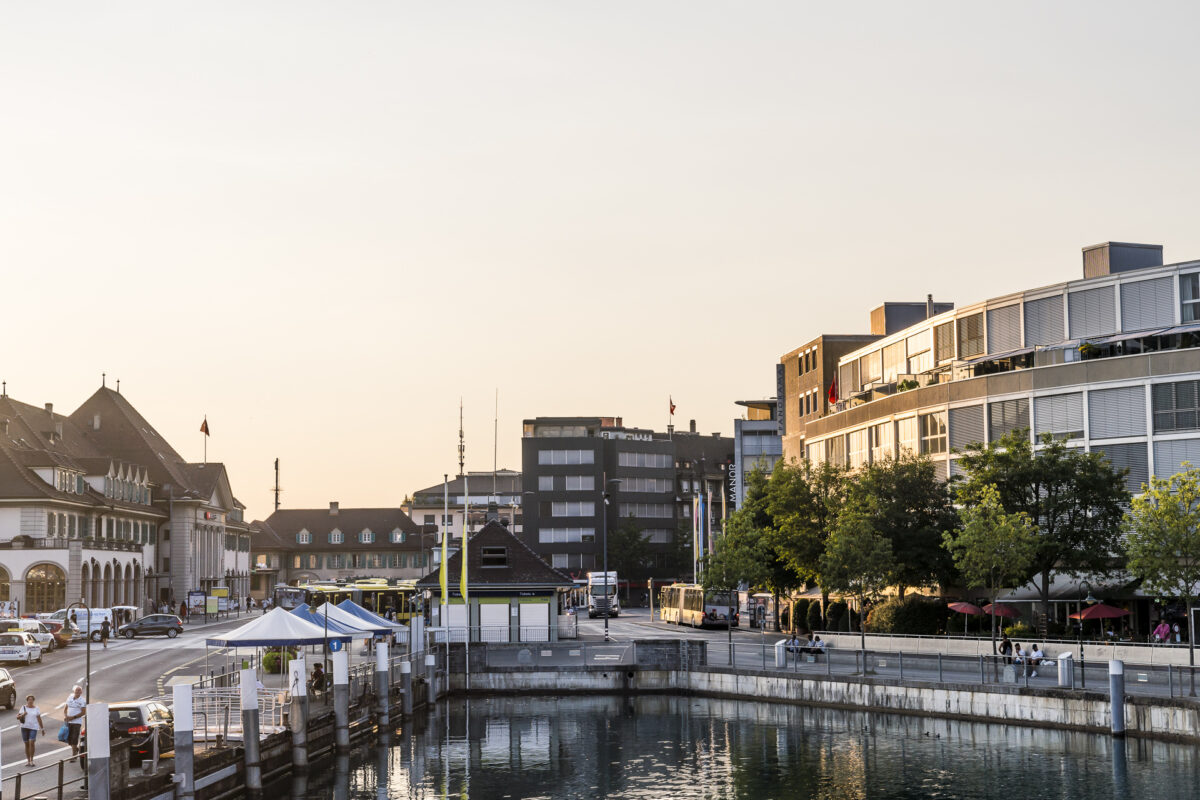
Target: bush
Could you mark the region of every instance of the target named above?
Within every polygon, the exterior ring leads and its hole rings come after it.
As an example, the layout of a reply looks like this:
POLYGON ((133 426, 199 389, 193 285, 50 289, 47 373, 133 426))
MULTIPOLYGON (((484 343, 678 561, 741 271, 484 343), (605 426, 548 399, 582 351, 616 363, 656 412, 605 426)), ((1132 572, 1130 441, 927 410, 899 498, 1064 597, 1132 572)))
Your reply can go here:
POLYGON ((867 619, 867 631, 874 633, 908 634, 913 635, 935 635, 943 625, 946 613, 944 601, 919 595, 909 595, 902 598, 896 597, 890 598, 872 608, 867 619))
POLYGON ((263 657, 262 661, 265 672, 271 674, 279 674, 287 668, 287 664, 294 658, 293 654, 285 651, 283 656, 282 667, 280 660, 280 652, 277 650, 269 650, 263 657))
POLYGON ((1023 622, 1018 622, 1003 628, 1003 634, 1014 640, 1037 638, 1037 630, 1032 626, 1023 622))
POLYGON ((806 617, 808 631, 814 631, 826 629, 824 627, 821 609, 821 604, 818 602, 811 602, 807 611, 806 617))
POLYGON ((801 598, 793 602, 792 617, 796 626, 801 628, 806 625, 808 612, 811 602, 808 598, 801 598))
POLYGON ((830 631, 839 631, 846 627, 847 623, 846 618, 848 611, 848 607, 846 603, 841 601, 830 602, 827 614, 828 627, 830 631))

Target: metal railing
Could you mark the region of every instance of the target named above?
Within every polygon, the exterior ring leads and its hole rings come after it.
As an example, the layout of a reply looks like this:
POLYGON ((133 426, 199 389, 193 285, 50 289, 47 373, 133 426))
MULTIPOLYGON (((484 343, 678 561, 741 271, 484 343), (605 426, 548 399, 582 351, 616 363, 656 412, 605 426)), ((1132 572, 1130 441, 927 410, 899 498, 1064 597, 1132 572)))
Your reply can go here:
POLYGON ((448 638, 451 643, 462 643, 468 641, 490 643, 527 642, 551 642, 551 628, 557 634, 561 630, 560 623, 551 623, 546 625, 528 626, 511 626, 507 625, 491 626, 452 626, 428 629, 431 639, 438 644, 444 644, 448 638), (514 638, 514 630, 517 638, 514 638))
MULTIPOLYGON (((38 797, 47 798, 50 792, 55 793, 56 800, 63 800, 66 787, 85 783, 85 775, 81 769, 75 777, 69 777, 67 765, 78 763, 83 764, 77 757, 69 757, 48 765, 25 770, 3 779, 2 795, 10 800, 21 800, 25 798, 38 797)), ((78 765, 72 769, 79 769, 78 765)))
POLYGON ((610 667, 627 666, 636 663, 636 642, 573 642, 569 643, 531 643, 536 646, 526 646, 522 643, 502 644, 490 644, 486 649, 486 663, 488 667, 533 667, 556 668, 570 666, 603 666, 610 667))
MULTIPOLYGON (((229 741, 230 737, 239 738, 242 732, 240 690, 237 686, 198 688, 193 689, 193 716, 205 718, 204 729, 197 727, 195 732, 197 740, 210 740, 220 734, 224 741, 229 741)), ((284 716, 290 696, 284 689, 259 689, 257 692, 260 734, 265 734, 285 729, 284 716)))

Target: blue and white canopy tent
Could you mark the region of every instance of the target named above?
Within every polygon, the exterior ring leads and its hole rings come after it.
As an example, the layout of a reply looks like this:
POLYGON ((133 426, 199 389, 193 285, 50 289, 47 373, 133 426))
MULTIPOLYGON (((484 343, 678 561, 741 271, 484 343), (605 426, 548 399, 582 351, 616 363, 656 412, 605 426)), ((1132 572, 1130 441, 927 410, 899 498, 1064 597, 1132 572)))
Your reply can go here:
MULTIPOLYGON (((241 648, 282 648, 315 645, 322 645, 327 641, 336 640, 348 644, 357 634, 329 631, 327 636, 325 628, 279 608, 275 609, 231 631, 206 639, 206 673, 208 669, 208 647, 241 648)), ((286 670, 281 670, 281 679, 286 680, 286 670)))
POLYGON ((340 603, 336 607, 364 621, 376 625, 382 625, 387 626, 393 632, 397 632, 406 628, 403 624, 389 620, 369 610, 349 599, 345 599, 340 603))
POLYGON ((327 614, 331 622, 336 621, 348 627, 360 629, 366 636, 377 635, 384 635, 392 633, 394 629, 389 621, 381 620, 377 623, 362 619, 347 611, 330 603, 325 603, 315 609, 314 613, 319 616, 327 614))
POLYGON ((369 636, 370 632, 361 627, 353 627, 331 617, 326 617, 316 611, 307 604, 303 603, 289 612, 325 631, 326 623, 330 633, 351 638, 369 636))

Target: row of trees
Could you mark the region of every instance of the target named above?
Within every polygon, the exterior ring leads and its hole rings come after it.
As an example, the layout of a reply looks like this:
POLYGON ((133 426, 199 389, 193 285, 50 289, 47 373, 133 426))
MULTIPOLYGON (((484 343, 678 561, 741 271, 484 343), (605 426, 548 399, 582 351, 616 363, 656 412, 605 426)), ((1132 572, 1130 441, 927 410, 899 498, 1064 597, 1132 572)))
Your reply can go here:
POLYGON ((963 475, 941 481, 928 458, 908 456, 872 464, 852 473, 831 464, 780 463, 768 478, 752 471, 745 504, 727 520, 726 531, 705 563, 704 583, 723 590, 744 584, 782 595, 809 584, 819 586, 825 600, 831 592, 854 599, 861 612, 890 587, 902 596, 912 588, 963 586, 983 591, 994 602, 1002 589, 1032 583, 1040 597, 1043 626, 1049 615, 1051 585, 1055 574, 1107 574, 1124 567, 1152 593, 1183 599, 1190 610, 1200 587, 1200 471, 1188 469, 1168 480, 1156 479, 1132 502, 1125 485, 1125 470, 1116 470, 1101 452, 1086 453, 1046 436, 1035 449, 1026 431, 1016 431, 992 443, 971 447, 958 459, 963 475))

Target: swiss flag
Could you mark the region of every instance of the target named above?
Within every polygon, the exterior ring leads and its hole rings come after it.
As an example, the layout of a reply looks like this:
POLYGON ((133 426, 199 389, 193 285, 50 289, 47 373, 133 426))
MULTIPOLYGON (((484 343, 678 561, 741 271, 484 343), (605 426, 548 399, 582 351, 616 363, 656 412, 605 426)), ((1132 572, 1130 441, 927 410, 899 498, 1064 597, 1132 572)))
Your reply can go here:
POLYGON ((839 394, 836 374, 830 384, 827 396, 828 401, 831 405, 836 404, 839 400, 839 394))
POLYGON ((673 401, 673 398, 669 397, 669 414, 672 415, 676 412, 676 406, 673 401))

